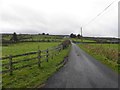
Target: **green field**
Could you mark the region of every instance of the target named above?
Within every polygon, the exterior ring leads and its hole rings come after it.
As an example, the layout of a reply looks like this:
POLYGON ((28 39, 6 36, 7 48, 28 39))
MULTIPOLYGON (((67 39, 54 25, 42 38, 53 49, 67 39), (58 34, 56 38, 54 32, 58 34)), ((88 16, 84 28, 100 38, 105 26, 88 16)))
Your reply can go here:
POLYGON ((50 35, 34 35, 32 36, 34 40, 43 39, 64 39, 62 37, 58 36, 54 35, 56 36, 50 35))
POLYGON ((48 42, 50 43, 46 42, 26 42, 22 43, 12 44, 8 46, 2 46, 2 56, 13 55, 20 54, 32 51, 37 51, 38 50, 38 46, 40 50, 44 50, 51 47, 57 46, 57 45, 61 43, 59 42, 48 42))
POLYGON ((88 39, 81 38, 83 39, 72 38, 71 40, 75 42, 96 42, 96 41, 88 39))
MULTIPOLYGON (((2 79, 3 83, 2 82, 3 88, 29 88, 36 87, 44 83, 45 83, 46 80, 55 72, 58 67, 59 69, 59 66, 55 66, 59 63, 63 60, 64 60, 64 57, 68 55, 70 48, 70 47, 68 48, 63 50, 59 53, 60 54, 53 57, 54 58, 49 58, 49 63, 48 61, 47 63, 45 59, 41 60, 44 62, 41 63, 41 67, 38 67, 37 63, 36 65, 32 65, 31 67, 27 67, 19 70, 13 71, 13 75, 10 76, 9 73, 7 73, 2 75, 2 79)), ((41 42, 43 43, 35 42, 37 43, 31 42, 26 43, 28 42, 24 43, 20 43, 14 44, 7 46, 3 46, 2 49, 2 56, 6 56, 10 54, 12 55, 21 54, 26 53, 24 52, 37 51, 38 49, 38 45, 40 49, 43 50, 47 49, 47 48, 56 46, 61 42, 57 43, 54 42, 50 43, 51 42, 47 43, 47 42, 45 43, 41 42)), ((35 60, 27 61, 28 62, 23 62, 19 64, 14 65, 14 67, 18 67, 26 64, 30 64, 34 62, 37 62, 36 58, 35 60)), ((33 57, 37 56, 35 55, 30 55, 32 56, 19 57, 15 59, 12 60, 17 61, 19 60, 33 57)), ((3 67, 3 70, 7 69, 5 68, 7 67, 3 67)), ((6 61, 4 62, 2 63, 9 63, 6 61)))
POLYGON ((109 67, 116 71, 117 73, 118 71, 118 44, 79 44, 80 48, 81 48, 91 55, 98 60, 105 64, 109 67))

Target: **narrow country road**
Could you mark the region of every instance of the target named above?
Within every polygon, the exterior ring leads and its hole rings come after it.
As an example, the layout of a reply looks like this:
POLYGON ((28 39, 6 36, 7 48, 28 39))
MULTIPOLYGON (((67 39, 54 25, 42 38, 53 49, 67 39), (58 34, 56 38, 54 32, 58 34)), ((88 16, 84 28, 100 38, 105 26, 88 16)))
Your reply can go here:
POLYGON ((79 48, 77 45, 72 43, 72 46, 71 51, 68 58, 68 61, 64 67, 63 67, 56 73, 51 77, 50 77, 46 83, 45 87, 43 88, 118 88, 118 74, 113 71, 104 65, 99 62, 79 48))

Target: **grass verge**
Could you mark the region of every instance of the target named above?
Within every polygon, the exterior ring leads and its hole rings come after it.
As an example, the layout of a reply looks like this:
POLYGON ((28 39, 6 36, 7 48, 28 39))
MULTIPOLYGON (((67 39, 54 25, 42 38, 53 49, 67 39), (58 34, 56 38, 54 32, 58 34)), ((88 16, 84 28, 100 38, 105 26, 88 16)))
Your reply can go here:
POLYGON ((92 45, 86 44, 88 45, 79 44, 79 47, 88 53, 92 56, 97 60, 101 62, 109 67, 115 71, 115 72, 120 73, 120 70, 118 68, 118 62, 117 64, 118 58, 118 51, 115 46, 118 46, 116 45, 110 45, 112 46, 108 48, 106 44, 103 44, 101 48, 99 44, 94 45, 90 44, 92 45))

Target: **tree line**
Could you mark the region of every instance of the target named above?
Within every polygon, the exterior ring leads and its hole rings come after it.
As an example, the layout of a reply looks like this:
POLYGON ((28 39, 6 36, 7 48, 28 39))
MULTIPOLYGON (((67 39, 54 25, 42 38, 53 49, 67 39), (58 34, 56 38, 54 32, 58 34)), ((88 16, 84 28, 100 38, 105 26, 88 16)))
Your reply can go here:
MULTIPOLYGON (((12 35, 11 39, 9 40, 15 42, 19 41, 18 37, 17 36, 16 32, 15 31, 12 35)), ((40 33, 37 35, 49 35, 49 33, 44 34, 46 33, 44 33, 40 34, 40 33)))
MULTIPOLYGON (((17 36, 16 32, 14 32, 11 39, 9 40, 16 42, 19 40, 17 36)), ((70 38, 79 38, 80 39, 82 37, 79 33, 78 35, 71 33, 70 36, 70 38)), ((41 34, 37 34, 40 35, 50 35, 47 33, 48 34, 43 33, 41 34)))
POLYGON ((70 38, 81 38, 82 37, 79 33, 78 35, 71 33, 70 36, 70 38))

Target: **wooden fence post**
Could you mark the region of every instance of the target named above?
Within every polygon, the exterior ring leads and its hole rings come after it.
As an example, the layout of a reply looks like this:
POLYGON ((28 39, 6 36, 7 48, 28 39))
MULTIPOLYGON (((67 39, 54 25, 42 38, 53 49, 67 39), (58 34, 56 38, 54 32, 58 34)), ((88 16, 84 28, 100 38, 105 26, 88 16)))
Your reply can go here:
POLYGON ((58 55, 60 52, 60 46, 58 46, 58 55))
POLYGON ((59 54, 61 52, 62 46, 61 44, 59 47, 59 54))
POLYGON ((61 48, 59 47, 58 52, 60 55, 60 50, 61 48))
POLYGON ((57 49, 56 51, 57 48, 55 46, 55 57, 57 54, 57 49))
POLYGON ((51 59, 53 59, 53 58, 54 52, 53 54, 54 50, 51 50, 51 55, 52 53, 51 59))
POLYGON ((41 60, 41 52, 42 51, 38 50, 38 67, 41 67, 40 62, 41 64, 40 58, 41 60))
POLYGON ((62 44, 61 47, 62 51, 64 49, 62 44))
POLYGON ((9 59, 9 66, 10 74, 11 76, 13 72, 12 69, 12 56, 10 54, 9 59))
POLYGON ((48 57, 49 55, 48 54, 49 52, 47 48, 46 53, 46 60, 48 63, 48 57))
POLYGON ((52 57, 51 57, 53 60, 53 51, 52 53, 52 57))

